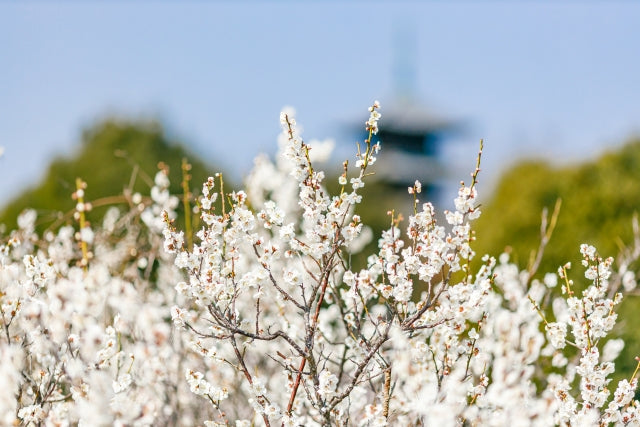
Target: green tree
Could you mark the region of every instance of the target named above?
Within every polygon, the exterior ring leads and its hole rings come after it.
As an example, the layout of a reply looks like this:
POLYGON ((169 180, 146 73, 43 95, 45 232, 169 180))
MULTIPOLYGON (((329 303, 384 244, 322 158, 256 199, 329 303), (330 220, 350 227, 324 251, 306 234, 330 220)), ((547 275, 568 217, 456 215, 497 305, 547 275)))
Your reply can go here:
MULTIPOLYGON (((5 206, 0 213, 0 223, 5 224, 8 230, 15 228, 17 216, 26 208, 33 208, 39 213, 39 230, 65 219, 64 214, 73 210, 75 203, 70 196, 76 189, 75 181, 78 176, 87 183, 86 201, 94 201, 120 195, 126 189, 146 195, 161 162, 168 167, 172 194, 182 194, 182 158, 188 158, 192 166, 190 173, 192 177, 190 190, 197 194, 202 182, 210 175, 217 171, 209 167, 189 153, 179 142, 169 139, 160 124, 154 121, 128 121, 108 119, 98 123, 84 130, 80 147, 74 156, 66 158, 59 157, 52 162, 40 184, 26 191, 5 206)), ((104 209, 96 208, 90 214, 90 218, 100 218, 104 209)))
POLYGON ((532 252, 536 250, 540 241, 541 211, 545 208, 552 211, 558 197, 563 201, 556 227, 539 269, 541 273, 553 271, 568 261, 579 264, 580 258, 578 248, 581 243, 593 244, 603 256, 616 256, 625 242, 630 242, 632 238, 632 217, 640 209, 640 139, 630 142, 617 151, 606 153, 594 161, 576 165, 554 168, 540 161, 528 161, 515 166, 503 176, 492 198, 483 204, 483 213, 476 225, 477 239, 476 249, 479 254, 489 253, 495 255, 507 250, 523 267, 529 262, 532 252))

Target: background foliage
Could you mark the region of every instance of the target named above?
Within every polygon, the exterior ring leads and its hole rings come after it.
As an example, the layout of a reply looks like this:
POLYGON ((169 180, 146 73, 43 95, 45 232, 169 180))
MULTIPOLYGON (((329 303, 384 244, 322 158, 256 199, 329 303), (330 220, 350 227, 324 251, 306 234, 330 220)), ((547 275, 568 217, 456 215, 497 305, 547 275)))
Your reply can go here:
MULTIPOLYGON (((78 152, 72 157, 61 157, 53 160, 40 184, 26 191, 5 206, 0 215, 0 221, 9 230, 16 228, 16 218, 25 208, 32 208, 39 212, 38 230, 42 230, 58 220, 66 220, 62 215, 71 211, 76 203, 70 198, 75 189, 75 181, 78 176, 88 183, 87 200, 92 201, 121 194, 126 188, 132 193, 141 192, 145 195, 153 184, 153 178, 161 162, 168 166, 172 194, 181 193, 182 172, 181 163, 183 158, 188 158, 191 164, 192 190, 199 187, 208 175, 218 170, 210 167, 189 153, 182 144, 169 138, 160 124, 154 121, 126 121, 109 119, 98 123, 84 130, 78 152)), ((100 209, 94 209, 89 218, 100 218, 104 211, 100 209)))
MULTIPOLYGON (((526 268, 533 251, 537 249, 540 242, 541 211, 546 207, 550 215, 558 198, 563 200, 557 224, 538 270, 539 277, 548 272, 553 272, 570 260, 575 271, 579 271, 581 257, 577 249, 582 242, 596 246, 603 256, 617 256, 623 244, 630 244, 632 237, 632 217, 637 214, 640 207, 640 139, 630 141, 618 150, 609 152, 592 161, 561 167, 553 167, 546 163, 538 161, 526 161, 515 166, 503 175, 492 197, 483 203, 481 208, 483 213, 475 225, 477 239, 474 248, 478 254, 488 253, 496 255, 506 250, 521 268, 526 268)), ((636 364, 634 357, 640 353, 640 334, 634 321, 620 322, 618 332, 625 341, 625 348, 616 363, 620 371, 632 372, 636 364)), ((623 301, 619 309, 620 319, 633 319, 640 308, 640 298, 629 294, 623 301)))
POLYGON ((507 248, 511 255, 522 264, 526 264, 532 250, 536 248, 540 239, 540 227, 541 211, 545 206, 551 211, 557 199, 562 198, 562 207, 557 226, 552 238, 553 243, 546 251, 541 267, 541 271, 554 271, 567 261, 578 262, 580 257, 576 248, 581 242, 595 245, 605 255, 616 255, 623 242, 628 242, 632 234, 631 219, 638 210, 638 202, 640 194, 640 140, 633 140, 617 151, 610 152, 591 162, 555 168, 538 161, 528 161, 515 166, 503 176, 492 198, 484 204, 483 215, 477 223, 478 242, 476 248, 479 253, 498 253, 507 248))

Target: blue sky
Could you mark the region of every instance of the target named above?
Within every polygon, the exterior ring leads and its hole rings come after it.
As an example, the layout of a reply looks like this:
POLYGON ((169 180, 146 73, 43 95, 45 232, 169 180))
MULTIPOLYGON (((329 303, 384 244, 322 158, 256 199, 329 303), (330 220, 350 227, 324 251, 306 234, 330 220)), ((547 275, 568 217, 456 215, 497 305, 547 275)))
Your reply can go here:
POLYGON ((398 79, 393 70, 403 57, 412 59, 415 81, 410 84, 414 97, 441 116, 466 121, 466 131, 448 145, 446 155, 458 180, 467 178, 473 166, 478 139, 485 138, 485 182, 489 183, 514 161, 531 155, 563 163, 589 158, 640 133, 640 2, 485 2, 394 2, 390 1, 312 2, 166 2, 0 2, 0 145, 5 149, 0 161, 0 203, 40 178, 52 155, 70 153, 77 144, 82 128, 107 115, 161 118, 172 134, 188 143, 192 150, 238 177, 248 171, 257 152, 275 153, 279 110, 286 105, 295 106, 306 139, 334 137, 339 145, 352 147, 356 140, 344 131, 349 124, 365 121, 369 104, 379 98, 383 108, 393 101, 398 79), (410 47, 398 47, 410 36, 416 37, 410 47))

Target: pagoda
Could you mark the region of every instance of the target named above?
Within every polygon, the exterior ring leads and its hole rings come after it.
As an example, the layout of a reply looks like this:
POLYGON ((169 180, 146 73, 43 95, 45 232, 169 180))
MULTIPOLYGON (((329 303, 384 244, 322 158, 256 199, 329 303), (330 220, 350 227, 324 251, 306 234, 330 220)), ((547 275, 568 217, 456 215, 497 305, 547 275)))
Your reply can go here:
POLYGON ((376 164, 374 179, 387 186, 411 186, 417 180, 421 181, 423 192, 430 198, 435 197, 434 187, 437 182, 448 179, 447 169, 442 159, 442 145, 449 138, 459 133, 462 127, 460 122, 447 119, 425 107, 417 98, 417 61, 419 57, 416 34, 411 26, 403 25, 395 35, 394 41, 392 75, 393 95, 388 102, 382 99, 381 118, 378 124, 379 130, 377 136, 382 148, 376 164))
POLYGON ((450 136, 458 131, 460 127, 459 123, 444 119, 423 107, 409 97, 403 96, 387 105, 382 105, 381 112, 382 116, 379 122, 379 130, 377 135, 382 147, 382 151, 375 168, 376 179, 394 186, 411 186, 417 178, 422 184, 424 189, 428 191, 437 181, 446 177, 446 169, 440 158, 442 143, 450 136))

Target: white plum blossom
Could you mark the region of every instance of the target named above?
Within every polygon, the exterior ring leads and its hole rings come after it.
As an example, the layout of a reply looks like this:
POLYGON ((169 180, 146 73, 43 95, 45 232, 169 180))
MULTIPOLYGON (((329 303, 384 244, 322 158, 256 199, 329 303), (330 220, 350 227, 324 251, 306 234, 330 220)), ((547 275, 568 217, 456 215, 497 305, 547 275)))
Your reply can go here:
POLYGON ((46 415, 46 411, 42 407, 38 405, 29 405, 21 408, 18 412, 18 418, 22 419, 23 423, 27 425, 32 423, 36 425, 43 421, 46 415))
POLYGON ((318 380, 319 378, 319 387, 318 391, 320 395, 326 398, 334 394, 336 385, 338 384, 338 378, 334 374, 327 370, 323 370, 319 375, 318 380))
MULTIPOLYGON (((221 174, 204 181, 201 194, 188 200, 200 218, 190 230, 177 214, 179 196, 171 194, 166 169, 157 173, 149 192, 124 195, 131 209, 111 208, 97 227, 74 223, 37 235, 37 212, 28 209, 18 219, 18 229, 0 237, 0 425, 269 426, 513 425, 562 426, 640 425, 640 403, 636 400, 638 373, 612 383, 623 341, 616 338, 617 309, 625 293, 636 289, 636 271, 640 247, 627 247, 616 264, 589 245, 580 246, 583 261, 577 273, 568 264, 551 273, 524 270, 505 255, 475 259, 473 221, 480 215, 476 167, 470 184, 461 184, 452 210, 440 216, 432 204, 416 200, 423 186, 417 180, 405 196, 414 205, 411 212, 389 211, 389 227, 376 235, 363 219, 361 204, 381 146, 376 139, 380 104, 370 107, 366 138, 357 148, 355 161, 344 162, 336 195, 329 191, 317 162, 329 158, 331 143, 304 142, 291 110, 282 113, 278 157, 259 156, 242 189, 226 192, 221 174), (371 241, 378 247, 355 262, 354 255, 366 249, 371 241)), ((89 187, 75 191, 77 218, 91 207, 89 187)))
POLYGON ((564 323, 551 322, 546 325, 547 334, 550 344, 557 349, 561 349, 565 347, 566 343, 567 325, 564 323))

